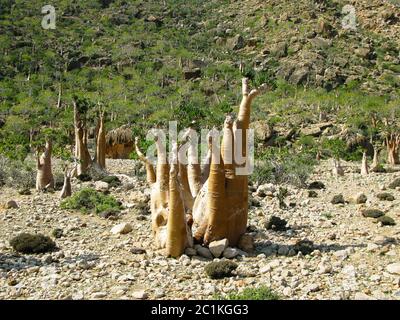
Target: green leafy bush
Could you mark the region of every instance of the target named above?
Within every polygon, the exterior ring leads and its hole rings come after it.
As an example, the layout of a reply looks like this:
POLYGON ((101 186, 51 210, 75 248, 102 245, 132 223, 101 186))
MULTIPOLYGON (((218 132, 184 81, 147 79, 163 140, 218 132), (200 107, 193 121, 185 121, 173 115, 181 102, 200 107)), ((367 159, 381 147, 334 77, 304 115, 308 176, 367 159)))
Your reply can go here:
POLYGON ((281 297, 277 294, 271 289, 265 286, 261 286, 257 288, 246 288, 241 292, 234 291, 230 293, 229 293, 225 296, 217 295, 215 298, 218 300, 279 300, 280 298, 281 297))
POLYGON ((210 263, 205 267, 205 271, 208 276, 212 279, 219 279, 232 276, 232 273, 238 266, 235 262, 227 260, 223 261, 219 261, 210 263))
POLYGON ((41 234, 35 234, 21 233, 10 240, 10 244, 15 251, 23 253, 43 253, 53 251, 56 247, 55 242, 48 237, 41 234))
POLYGON ((101 213, 105 211, 120 211, 122 205, 115 198, 109 195, 106 195, 91 188, 84 188, 79 191, 73 195, 69 198, 64 200, 61 204, 61 208, 66 209, 80 210, 83 213, 95 212, 97 214, 101 213))

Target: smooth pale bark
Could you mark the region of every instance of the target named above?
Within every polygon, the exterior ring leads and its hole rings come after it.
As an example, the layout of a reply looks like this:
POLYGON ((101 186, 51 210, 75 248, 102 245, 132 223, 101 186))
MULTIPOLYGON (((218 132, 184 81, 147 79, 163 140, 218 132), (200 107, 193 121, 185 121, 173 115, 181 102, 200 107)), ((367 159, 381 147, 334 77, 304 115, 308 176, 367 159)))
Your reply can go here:
POLYGON ((389 134, 386 138, 386 142, 388 158, 388 163, 391 165, 395 165, 400 164, 399 154, 400 144, 400 134, 396 134, 392 133, 393 134, 389 134))
POLYGON ((205 231, 204 240, 204 244, 208 244, 213 241, 225 238, 226 234, 227 223, 225 211, 227 205, 225 202, 225 176, 223 160, 220 154, 220 149, 216 153, 214 150, 211 158, 210 173, 208 181, 207 206, 208 225, 205 231))
POLYGON ((52 163, 51 159, 52 149, 52 143, 50 140, 46 140, 45 148, 43 153, 39 157, 39 153, 37 156, 37 167, 36 186, 36 190, 41 191, 50 188, 54 188, 54 178, 52 172, 52 163))
POLYGON ((98 124, 98 128, 96 138, 96 153, 95 157, 97 165, 102 169, 106 168, 106 134, 104 124, 104 112, 102 112, 99 117, 98 124))
POLYGON ((202 178, 201 167, 200 162, 198 158, 197 145, 198 141, 190 140, 191 138, 194 139, 194 137, 189 138, 191 137, 187 136, 189 143, 188 152, 188 160, 187 171, 188 181, 191 193, 193 198, 197 198, 196 197, 200 190, 202 185, 202 178))
POLYGON ((77 107, 76 102, 74 102, 74 117, 75 139, 75 156, 78 161, 76 169, 76 175, 80 175, 87 172, 88 169, 92 162, 90 154, 88 150, 87 141, 87 136, 86 121, 83 119, 81 119, 81 115, 77 107))
POLYGON ((363 155, 361 167, 361 175, 367 175, 369 174, 369 170, 367 160, 367 155, 365 151, 363 154, 363 155))
POLYGON ((152 229, 156 239, 160 248, 165 246, 164 241, 164 231, 163 227, 167 225, 168 216, 169 214, 168 210, 169 194, 169 165, 167 161, 167 157, 165 148, 162 144, 159 138, 156 139, 157 154, 156 177, 156 182, 152 185, 151 198, 152 229))
POLYGON ((344 176, 344 171, 340 163, 340 160, 336 161, 337 160, 333 160, 333 164, 334 166, 332 170, 332 174, 335 176, 344 176))
POLYGON ((379 169, 380 165, 379 160, 379 155, 380 151, 375 145, 374 147, 374 152, 373 159, 371 167, 371 171, 377 171, 379 169))
POLYGON ((153 165, 142 152, 139 147, 139 139, 137 136, 135 139, 135 146, 136 152, 140 160, 145 164, 147 181, 150 184, 152 184, 156 182, 156 173, 153 165))
POLYGON ((64 172, 64 182, 63 187, 60 193, 60 199, 63 199, 67 197, 70 197, 72 193, 71 180, 71 175, 67 168, 66 168, 64 172))
MULTIPOLYGON (((178 181, 178 171, 179 165, 173 163, 170 165, 169 184, 169 212, 167 226, 166 251, 167 256, 178 257, 183 253, 188 243, 187 238, 187 227, 184 203, 180 188, 180 185, 178 181)), ((174 160, 177 161, 177 156, 174 160)))

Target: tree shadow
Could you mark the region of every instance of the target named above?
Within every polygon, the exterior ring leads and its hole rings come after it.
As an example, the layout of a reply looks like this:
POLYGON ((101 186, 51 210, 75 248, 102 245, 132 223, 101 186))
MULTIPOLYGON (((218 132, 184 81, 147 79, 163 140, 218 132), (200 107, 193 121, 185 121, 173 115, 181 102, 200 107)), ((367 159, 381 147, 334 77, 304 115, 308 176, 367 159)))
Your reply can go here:
POLYGON ((85 263, 99 260, 99 255, 90 253, 88 254, 83 254, 64 258, 62 262, 56 259, 51 261, 47 263, 40 258, 43 256, 28 255, 24 255, 16 253, 0 253, 0 270, 7 271, 15 270, 18 271, 36 266, 40 267, 53 265, 55 266, 83 262, 85 263))
POLYGON ((0 253, 0 270, 8 271, 13 270, 21 270, 37 266, 43 266, 43 262, 39 259, 32 255, 27 255, 27 256, 15 253, 0 253))

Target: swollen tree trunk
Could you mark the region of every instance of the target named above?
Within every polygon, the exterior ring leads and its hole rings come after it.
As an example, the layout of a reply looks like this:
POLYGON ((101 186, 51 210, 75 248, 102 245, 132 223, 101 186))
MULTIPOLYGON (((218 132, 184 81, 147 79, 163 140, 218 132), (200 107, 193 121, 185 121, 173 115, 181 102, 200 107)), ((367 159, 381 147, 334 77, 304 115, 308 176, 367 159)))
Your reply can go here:
POLYGON ((64 175, 64 182, 63 187, 60 193, 60 199, 63 199, 67 197, 70 197, 72 193, 71 180, 71 175, 67 168, 65 168, 64 175))
POLYGON ((242 90, 243 96, 239 111, 238 118, 233 125, 230 117, 227 118, 224 125, 222 148, 222 153, 216 154, 213 145, 212 152, 209 178, 207 182, 208 187, 207 191, 202 189, 195 201, 193 209, 194 226, 196 227, 195 234, 195 240, 207 244, 212 241, 227 238, 231 246, 236 245, 242 234, 246 232, 248 212, 248 169, 249 161, 247 151, 247 133, 250 121, 251 104, 254 98, 260 93, 264 86, 250 91, 248 87, 248 80, 243 78, 242 85, 242 90), (202 209, 204 213, 197 211, 202 209), (203 201, 205 197, 208 201, 203 201))
POLYGON ((99 116, 98 125, 97 135, 96 138, 96 152, 95 159, 97 164, 101 169, 105 169, 106 167, 105 159, 106 157, 106 134, 104 124, 104 112, 101 112, 99 116))
POLYGON ((365 151, 363 154, 363 155, 361 167, 361 175, 368 175, 369 173, 368 165, 367 160, 367 155, 365 151))
POLYGON ((86 120, 82 119, 77 106, 76 102, 74 102, 74 117, 75 139, 75 156, 78 162, 75 173, 78 176, 86 172, 91 164, 92 160, 90 154, 88 150, 87 139, 87 135, 86 120))
POLYGON ((400 140, 400 134, 396 134, 392 133, 386 137, 386 142, 388 157, 388 163, 391 165, 395 165, 400 164, 399 156, 400 140))
POLYGON ((342 167, 341 168, 340 160, 336 161, 337 160, 333 160, 334 168, 332 170, 333 175, 336 176, 344 176, 344 171, 342 167))
POLYGON ((137 136, 135 139, 135 146, 136 152, 140 160, 145 164, 147 181, 150 185, 154 184, 156 181, 156 175, 153 164, 151 163, 149 159, 147 159, 140 149, 139 146, 139 139, 137 136))
POLYGON ((180 188, 180 185, 178 181, 178 171, 179 167, 177 153, 177 146, 175 145, 174 147, 172 163, 170 164, 169 183, 169 212, 167 224, 166 252, 167 256, 177 257, 181 255, 189 244, 188 238, 188 234, 184 203, 180 188))
POLYGON ((36 190, 41 191, 50 188, 54 188, 54 180, 52 172, 51 153, 52 155, 52 142, 49 140, 47 140, 45 146, 44 152, 39 156, 39 153, 37 156, 37 169, 36 186, 36 190))
POLYGON ((374 151, 373 160, 372 162, 371 171, 375 172, 379 170, 380 166, 379 160, 379 156, 380 150, 379 151, 378 147, 374 146, 374 151))

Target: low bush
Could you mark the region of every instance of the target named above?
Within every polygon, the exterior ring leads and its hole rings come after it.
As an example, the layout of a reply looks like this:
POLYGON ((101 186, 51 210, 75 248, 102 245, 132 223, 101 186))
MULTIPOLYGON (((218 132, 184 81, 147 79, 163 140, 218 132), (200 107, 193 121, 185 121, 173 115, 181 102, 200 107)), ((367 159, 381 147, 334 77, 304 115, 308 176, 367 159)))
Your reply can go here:
POLYGON ((10 240, 10 244, 15 251, 23 253, 43 253, 52 251, 56 249, 56 245, 54 241, 50 238, 41 234, 35 234, 21 233, 10 240))
POLYGON ((84 188, 74 194, 69 198, 65 199, 61 204, 61 208, 66 209, 80 210, 83 213, 95 212, 97 214, 107 211, 113 211, 113 212, 121 210, 121 203, 119 202, 113 197, 109 195, 106 195, 91 188, 84 188))
POLYGON ((225 277, 229 277, 232 276, 232 273, 238 266, 235 262, 227 260, 224 261, 212 262, 207 265, 206 264, 205 270, 206 274, 212 279, 221 279, 225 277))

